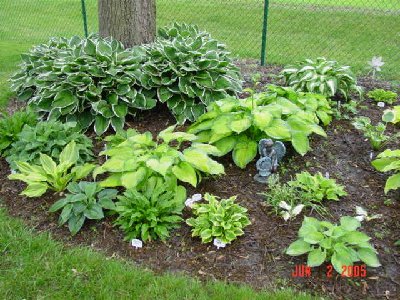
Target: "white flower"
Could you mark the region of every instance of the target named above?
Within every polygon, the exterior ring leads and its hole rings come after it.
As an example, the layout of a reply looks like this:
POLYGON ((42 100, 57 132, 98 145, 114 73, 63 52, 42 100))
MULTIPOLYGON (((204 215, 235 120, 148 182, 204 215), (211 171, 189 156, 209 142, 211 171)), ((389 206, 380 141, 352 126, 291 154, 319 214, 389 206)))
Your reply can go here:
POLYGON ((217 249, 221 248, 225 248, 226 246, 227 245, 218 239, 216 237, 213 241, 214 246, 218 247, 217 248, 217 249))
POLYGON ((378 101, 377 106, 383 108, 385 107, 385 103, 383 102, 379 102, 378 101))
POLYGON ((188 198, 185 202, 185 206, 192 208, 192 207, 194 203, 202 200, 202 195, 200 194, 195 194, 190 198, 188 198))
POLYGON ((134 249, 142 248, 143 246, 143 242, 141 240, 137 239, 132 239, 131 242, 132 247, 136 248, 134 249))
POLYGON ((202 195, 200 194, 193 194, 192 197, 192 199, 194 202, 199 201, 202 199, 202 195))
POLYGON ((381 71, 381 67, 385 64, 382 59, 382 57, 378 57, 374 56, 370 62, 367 63, 373 68, 373 69, 377 71, 381 71))
POLYGON ((295 216, 299 215, 304 207, 304 205, 302 204, 300 204, 294 207, 291 206, 284 201, 282 201, 277 205, 283 209, 287 211, 282 211, 281 214, 284 220, 286 221, 295 216))
POLYGON ((365 220, 368 221, 370 221, 374 219, 382 218, 382 216, 381 214, 377 214, 372 216, 369 216, 368 212, 363 208, 359 206, 356 206, 356 212, 357 216, 355 218, 359 221, 361 222, 365 220))

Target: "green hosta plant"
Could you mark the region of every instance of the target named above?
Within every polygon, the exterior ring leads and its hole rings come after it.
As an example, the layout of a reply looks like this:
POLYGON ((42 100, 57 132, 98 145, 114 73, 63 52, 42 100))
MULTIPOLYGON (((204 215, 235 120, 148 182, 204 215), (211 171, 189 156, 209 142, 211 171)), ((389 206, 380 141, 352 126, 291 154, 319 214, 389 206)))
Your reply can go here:
POLYGON ((286 254, 293 256, 308 255, 307 265, 311 267, 319 266, 325 262, 331 262, 335 270, 340 274, 346 275, 346 267, 351 266, 356 262, 361 262, 371 267, 379 267, 380 265, 377 255, 377 252, 369 242, 370 238, 364 233, 357 230, 361 225, 357 219, 352 217, 345 216, 340 218, 340 224, 335 224, 325 221, 320 221, 314 218, 309 217, 305 217, 301 227, 298 233, 299 239, 292 243, 286 251, 286 254))
MULTIPOLYGON (((279 90, 265 93, 255 94, 248 98, 244 99, 229 98, 212 103, 208 108, 208 112, 200 117, 190 128, 188 132, 199 135, 200 141, 215 145, 220 151, 220 155, 224 155, 232 151, 232 156, 236 165, 243 168, 256 157, 258 141, 263 138, 270 138, 275 140, 290 141, 297 152, 303 155, 310 150, 309 137, 313 132, 326 137, 324 130, 318 125, 320 121, 316 113, 321 99, 312 95, 300 96, 290 93, 290 98, 282 97, 279 90), (291 97, 294 97, 292 102, 291 97)), ((320 117, 326 122, 331 121, 328 112, 321 111, 320 117)))
POLYGON ((394 124, 396 124, 400 122, 400 106, 395 106, 391 109, 385 110, 383 116, 382 115, 382 120, 385 122, 390 122, 394 124))
POLYGON ((365 137, 368 139, 373 149, 374 150, 378 150, 392 138, 389 136, 384 134, 386 129, 386 125, 380 122, 375 126, 371 124, 371 120, 367 117, 356 117, 352 123, 355 128, 363 132, 365 137))
POLYGON ((38 122, 35 126, 25 125, 15 141, 11 144, 11 148, 7 152, 7 158, 6 158, 12 169, 16 169, 16 161, 22 161, 31 164, 35 164, 39 163, 40 153, 48 155, 53 159, 58 159, 63 148, 72 141, 74 141, 79 154, 78 163, 81 164, 93 160, 93 155, 92 151, 93 145, 91 140, 79 131, 75 122, 63 123, 56 121, 48 121, 46 122, 38 122))
POLYGON ((156 42, 147 46, 148 59, 143 68, 145 73, 143 81, 144 86, 148 88, 156 87, 158 100, 166 103, 179 123, 183 123, 187 120, 194 121, 204 112, 207 105, 216 100, 224 98, 229 95, 233 95, 242 90, 239 70, 233 63, 225 46, 213 38, 206 32, 199 30, 196 26, 176 23, 171 26, 160 29, 158 38, 156 42))
POLYGON ((63 198, 54 203, 50 208, 49 212, 55 212, 62 209, 59 219, 59 224, 62 225, 68 222, 68 228, 73 235, 80 231, 86 219, 98 220, 104 218, 104 209, 111 210, 115 210, 115 205, 113 201, 116 198, 118 191, 114 189, 103 189, 95 182, 90 182, 82 181, 78 183, 72 182, 68 184, 67 189, 69 193, 63 198))
POLYGON ((28 53, 23 55, 19 71, 11 78, 12 88, 23 100, 28 100, 29 105, 49 119, 56 119, 64 121, 76 121, 82 128, 86 128, 93 124, 96 134, 103 134, 110 125, 116 130, 122 129, 127 115, 134 114, 137 109, 151 109, 156 105, 155 92, 144 88, 141 83, 143 74, 141 65, 146 58, 145 52, 142 47, 136 47, 132 49, 124 49, 123 45, 115 40, 93 36, 83 39, 76 36, 70 39, 63 38, 52 39, 47 43, 35 47, 28 53))
POLYGON ((0 113, 0 156, 7 156, 12 143, 18 139, 19 132, 20 133, 25 125, 31 126, 35 126, 37 122, 37 116, 33 112, 27 111, 17 111, 12 115, 8 116, 7 114, 0 113))
POLYGON ((348 195, 347 193, 342 185, 336 183, 335 179, 330 179, 325 177, 319 172, 314 175, 312 175, 307 171, 296 174, 295 179, 288 182, 289 185, 299 189, 302 194, 313 202, 320 202, 325 199, 338 201, 340 197, 348 195))
POLYGON ((388 104, 393 104, 393 102, 395 102, 398 96, 397 93, 391 91, 387 91, 382 89, 375 89, 367 93, 367 95, 368 97, 373 99, 378 102, 384 102, 388 104))
POLYGON ((8 178, 12 180, 20 180, 24 182, 29 186, 20 194, 30 197, 38 197, 44 194, 49 189, 53 190, 56 192, 62 192, 70 181, 76 181, 85 177, 94 169, 95 165, 89 163, 79 166, 77 164, 79 157, 79 152, 76 144, 73 140, 63 149, 59 156, 59 163, 54 162, 52 158, 45 154, 40 154, 38 165, 25 162, 15 162, 19 173, 9 175, 8 178))
POLYGON ((247 215, 247 209, 235 203, 236 197, 234 196, 227 199, 218 200, 216 196, 206 193, 204 198, 208 203, 196 203, 191 206, 195 217, 190 218, 186 220, 187 224, 192 227, 192 236, 199 236, 204 244, 210 242, 215 238, 224 244, 228 244, 235 240, 239 236, 243 235, 244 233, 243 229, 251 223, 247 215))
POLYGON ((384 191, 386 193, 391 190, 394 190, 400 188, 400 150, 392 150, 388 149, 378 155, 376 160, 372 161, 372 165, 380 172, 395 172, 387 179, 384 191))
POLYGON ((319 93, 328 97, 333 97, 337 95, 340 95, 347 99, 349 98, 351 92, 357 92, 361 98, 362 92, 361 87, 357 86, 357 81, 355 76, 351 71, 349 66, 341 66, 335 61, 329 61, 324 58, 318 58, 315 60, 307 59, 291 66, 288 66, 282 70, 280 76, 285 80, 285 84, 292 87, 297 90, 308 92, 319 93))
POLYGON ((116 144, 116 137, 109 138, 113 141, 113 146, 109 147, 100 154, 107 155, 108 158, 105 163, 94 171, 94 176, 107 172, 110 176, 99 184, 104 187, 109 187, 122 186, 128 189, 133 188, 138 188, 145 183, 147 179, 154 174, 166 177, 174 177, 181 181, 186 182, 194 186, 200 181, 202 174, 209 175, 216 175, 225 173, 222 165, 210 158, 210 155, 216 155, 220 153, 215 147, 207 144, 196 143, 197 138, 195 135, 183 132, 174 132, 175 126, 171 126, 159 133, 155 142, 151 133, 147 132, 141 134, 133 130, 126 132, 126 139, 118 144, 116 144), (182 143, 186 143, 191 142, 190 146, 181 151, 182 143))
POLYGON ((186 190, 181 186, 177 186, 176 179, 172 177, 150 176, 141 189, 128 189, 123 196, 119 196, 115 210, 118 215, 115 224, 121 228, 125 235, 125 240, 130 240, 135 238, 139 238, 144 241, 160 239, 164 240, 169 237, 169 233, 172 229, 177 228, 182 220, 181 216, 186 196, 186 190))

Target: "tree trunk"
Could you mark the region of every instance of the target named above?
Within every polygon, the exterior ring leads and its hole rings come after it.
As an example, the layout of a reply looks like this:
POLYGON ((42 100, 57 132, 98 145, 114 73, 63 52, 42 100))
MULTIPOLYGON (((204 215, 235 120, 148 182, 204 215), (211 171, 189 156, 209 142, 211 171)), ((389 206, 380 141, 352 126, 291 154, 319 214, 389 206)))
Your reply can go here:
POLYGON ((99 26, 99 32, 101 37, 112 37, 122 42, 126 47, 153 42, 156 34, 156 7, 155 0, 98 0, 99 26))

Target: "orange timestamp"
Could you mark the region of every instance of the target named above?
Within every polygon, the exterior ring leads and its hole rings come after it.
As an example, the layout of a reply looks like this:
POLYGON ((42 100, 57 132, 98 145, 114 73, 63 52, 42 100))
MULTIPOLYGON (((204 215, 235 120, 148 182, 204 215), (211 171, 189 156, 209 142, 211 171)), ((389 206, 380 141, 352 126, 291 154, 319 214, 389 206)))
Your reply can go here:
MULTIPOLYGON (((341 277, 345 277, 362 278, 367 276, 367 269, 365 264, 361 265, 352 265, 348 266, 344 265, 342 267, 341 277)), ((295 265, 295 267, 291 274, 292 277, 296 278, 307 277, 311 277, 312 275, 312 268, 304 264, 301 265, 295 265)), ((330 264, 326 266, 326 276, 327 278, 331 278, 333 274, 334 270, 333 266, 330 264)))

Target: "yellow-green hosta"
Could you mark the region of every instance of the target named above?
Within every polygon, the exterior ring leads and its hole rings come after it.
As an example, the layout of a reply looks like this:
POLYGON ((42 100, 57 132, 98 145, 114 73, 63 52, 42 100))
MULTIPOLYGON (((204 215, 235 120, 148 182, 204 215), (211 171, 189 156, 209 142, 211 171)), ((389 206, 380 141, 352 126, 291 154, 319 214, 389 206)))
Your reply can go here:
POLYGON ((393 150, 387 149, 378 155, 376 160, 372 161, 372 165, 380 172, 396 172, 387 179, 386 184, 384 189, 385 193, 389 192, 390 190, 394 190, 400 188, 400 150, 393 150))

